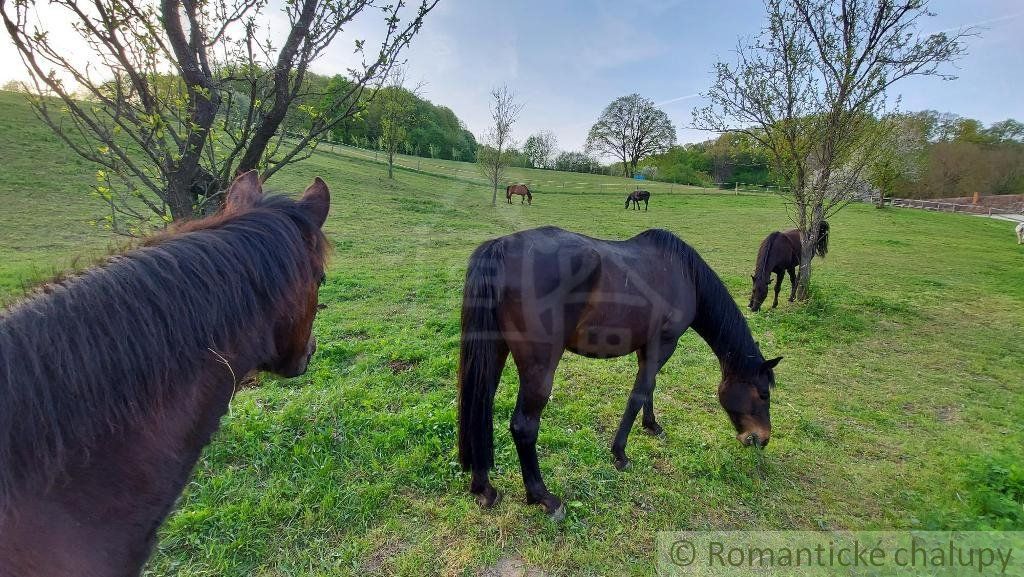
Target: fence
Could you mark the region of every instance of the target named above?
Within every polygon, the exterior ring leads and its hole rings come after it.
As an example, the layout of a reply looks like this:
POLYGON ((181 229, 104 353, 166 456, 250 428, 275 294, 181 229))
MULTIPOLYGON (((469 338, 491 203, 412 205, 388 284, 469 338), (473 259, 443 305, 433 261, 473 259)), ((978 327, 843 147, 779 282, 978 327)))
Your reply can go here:
POLYGON ((997 207, 975 204, 962 204, 939 200, 931 200, 892 198, 885 201, 895 207, 917 208, 926 210, 983 215, 1004 214, 1024 214, 1024 202, 1015 206, 997 207))

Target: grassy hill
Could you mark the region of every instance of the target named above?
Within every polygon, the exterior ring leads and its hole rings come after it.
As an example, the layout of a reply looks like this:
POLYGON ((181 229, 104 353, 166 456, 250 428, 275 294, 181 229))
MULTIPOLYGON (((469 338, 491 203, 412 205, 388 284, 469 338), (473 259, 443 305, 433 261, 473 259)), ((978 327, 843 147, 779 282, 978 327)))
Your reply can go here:
MULTIPOLYGON (((567 354, 555 378, 554 393, 540 429, 539 452, 549 488, 567 500, 569 513, 563 524, 553 525, 537 507, 525 505, 514 446, 505 426, 515 401, 515 368, 507 368, 497 398, 495 485, 507 495, 496 511, 479 511, 455 459, 455 384, 462 282, 467 258, 479 241, 547 223, 600 237, 624 238, 651 227, 671 229, 697 248, 743 305, 759 241, 770 231, 787 226, 786 207, 778 197, 678 189, 653 195, 650 212, 625 211, 619 189, 565 191, 541 187, 532 206, 489 206, 490 191, 467 180, 400 169, 389 182, 382 165, 355 154, 327 150, 273 178, 270 187, 296 194, 318 174, 332 187, 333 212, 325 228, 335 248, 315 329, 321 346, 306 376, 290 380, 263 379, 262 387, 239 392, 162 536, 150 569, 152 575, 470 575, 503 559, 516 558, 551 574, 652 574, 655 531, 666 529, 749 528, 1024 528, 1020 460, 1024 437, 1024 290, 1020 271, 1024 248, 1016 245, 1009 223, 967 216, 853 205, 832 220, 831 254, 814 265, 813 301, 748 316, 766 356, 784 355, 773 400, 774 439, 761 460, 737 444, 715 396, 719 366, 704 342, 689 333, 659 377, 656 398, 666 439, 633 433, 628 447, 634 465, 624 474, 613 469, 608 448, 635 374, 635 359, 591 360, 567 354)), ((14 95, 0 92, 0 294, 13 299, 23 283, 103 250, 112 240, 87 225, 100 208, 86 194, 94 170, 63 149, 14 95)), ((543 171, 553 179, 600 178, 543 171)))

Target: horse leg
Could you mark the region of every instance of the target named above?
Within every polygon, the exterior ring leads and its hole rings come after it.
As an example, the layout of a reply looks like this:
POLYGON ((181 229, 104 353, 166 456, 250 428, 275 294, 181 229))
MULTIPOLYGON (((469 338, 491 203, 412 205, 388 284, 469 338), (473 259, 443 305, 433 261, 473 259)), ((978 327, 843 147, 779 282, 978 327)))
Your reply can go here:
POLYGON ((625 453, 626 442, 640 408, 645 408, 643 423, 649 430, 661 431, 661 427, 654 421, 653 404, 653 393, 656 375, 662 364, 670 357, 676 346, 676 341, 667 342, 663 340, 658 340, 645 346, 637 351, 638 371, 635 383, 627 402, 625 410, 611 448, 615 465, 618 470, 625 470, 629 464, 629 460, 625 453))
POLYGON ((645 212, 648 210, 648 206, 649 202, 646 198, 645 200, 645 212))
POLYGON ((796 268, 791 266, 788 270, 788 274, 790 278, 791 284, 791 294, 789 298, 789 302, 794 302, 796 294, 797 286, 796 268))
POLYGON ((774 292, 774 300, 772 308, 777 308, 778 304, 778 299, 782 283, 785 277, 786 271, 783 271, 776 273, 777 275, 774 292))
POLYGON ((550 397, 555 366, 538 368, 536 365, 521 373, 521 381, 517 403, 510 422, 510 429, 518 453, 528 504, 540 504, 554 520, 559 521, 564 518, 565 512, 560 499, 548 491, 540 471, 536 447, 541 415, 550 397))
MULTIPOLYGON (((663 436, 664 430, 657 422, 655 416, 653 398, 654 383, 652 382, 651 394, 643 406, 642 425, 648 432, 656 436, 663 436)), ((655 375, 672 355, 676 348, 678 339, 670 342, 662 341, 662 349, 659 355, 658 363, 655 375)))

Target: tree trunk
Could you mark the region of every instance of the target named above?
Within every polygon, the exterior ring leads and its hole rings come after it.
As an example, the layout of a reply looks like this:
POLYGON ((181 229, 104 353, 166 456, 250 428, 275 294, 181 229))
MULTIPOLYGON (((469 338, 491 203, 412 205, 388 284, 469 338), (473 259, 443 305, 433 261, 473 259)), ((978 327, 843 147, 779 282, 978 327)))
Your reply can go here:
POLYGON ((498 187, 496 179, 493 183, 492 206, 492 207, 496 207, 497 203, 497 195, 498 187))
POLYGON ((388 155, 388 178, 393 180, 394 151, 389 150, 388 155))
POLYGON ((191 178, 187 178, 179 172, 173 175, 168 181, 167 194, 167 203, 171 213, 172 220, 177 221, 181 221, 190 219, 194 217, 192 186, 191 178))
POLYGON ((814 207, 811 219, 809 220, 807 229, 802 231, 800 262, 796 295, 797 301, 805 301, 809 296, 809 284, 811 272, 811 264, 818 238, 818 231, 823 218, 823 207, 819 204, 814 207))

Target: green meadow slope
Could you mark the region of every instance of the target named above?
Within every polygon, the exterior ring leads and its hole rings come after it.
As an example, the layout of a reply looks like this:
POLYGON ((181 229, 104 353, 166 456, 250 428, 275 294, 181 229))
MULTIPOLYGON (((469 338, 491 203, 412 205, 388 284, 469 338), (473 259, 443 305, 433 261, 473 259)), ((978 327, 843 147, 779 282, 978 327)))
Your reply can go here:
MULTIPOLYGON (((462 282, 468 256, 481 240, 549 223, 598 237, 625 238, 653 226, 670 229, 695 247, 722 277, 739 304, 746 304, 755 252, 765 233, 787 225, 786 207, 779 197, 682 189, 654 194, 649 212, 624 211, 621 191, 539 189, 532 206, 489 206, 490 191, 470 181, 401 169, 390 182, 382 165, 360 156, 326 151, 274 177, 271 188, 297 194, 318 174, 331 186, 333 206, 326 230, 335 247, 315 329, 321 346, 306 376, 290 380, 262 379, 262 387, 240 391, 166 527, 148 571, 154 575, 470 575, 505 558, 517 558, 552 575, 652 574, 655 532, 664 529, 749 528, 1024 528, 1022 454, 1024 438, 1024 247, 1017 246, 1009 223, 968 216, 854 205, 834 217, 829 258, 815 263, 812 301, 747 316, 766 356, 784 355, 773 400, 774 440, 761 459, 738 445, 715 397, 719 365, 703 341, 689 332, 659 377, 656 399, 665 439, 634 432, 628 448, 634 465, 624 474, 613 469, 608 448, 635 374, 635 359, 591 360, 566 354, 540 431, 539 450, 548 485, 569 504, 566 521, 554 525, 537 507, 525 505, 515 450, 505 425, 515 403, 515 367, 506 368, 496 405, 496 485, 507 497, 495 511, 481 511, 467 492, 468 479, 456 464, 454 403, 462 282)), ((95 171, 62 147, 15 95, 0 92, 0 300, 17 299, 22 286, 103 251, 113 240, 87 224, 101 209, 86 193, 95 171)), ((576 182, 578 175, 543 174, 576 182)))

